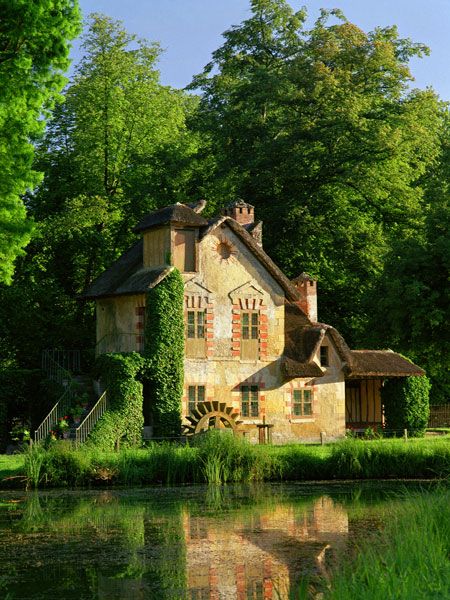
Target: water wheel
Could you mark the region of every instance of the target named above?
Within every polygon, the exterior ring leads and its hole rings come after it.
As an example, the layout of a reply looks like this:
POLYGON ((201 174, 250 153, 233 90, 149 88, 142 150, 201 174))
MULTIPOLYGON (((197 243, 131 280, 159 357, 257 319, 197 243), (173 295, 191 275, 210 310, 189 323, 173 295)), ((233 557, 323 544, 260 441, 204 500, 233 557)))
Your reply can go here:
POLYGON ((239 412, 235 409, 225 403, 221 403, 217 401, 205 401, 197 404, 195 409, 185 419, 189 422, 184 425, 184 429, 183 434, 188 436, 196 434, 209 429, 232 429, 234 433, 242 422, 238 420, 239 412))

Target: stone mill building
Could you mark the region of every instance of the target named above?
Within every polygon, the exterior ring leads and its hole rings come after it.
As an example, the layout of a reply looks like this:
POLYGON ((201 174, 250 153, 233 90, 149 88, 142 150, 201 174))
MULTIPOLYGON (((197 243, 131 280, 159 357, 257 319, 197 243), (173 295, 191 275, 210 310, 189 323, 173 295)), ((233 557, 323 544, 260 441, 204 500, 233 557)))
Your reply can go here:
MULTIPOLYGON (((222 216, 209 220, 201 215, 205 202, 194 205, 175 204, 147 214, 134 229, 141 238, 85 291, 84 299, 96 301, 97 327, 97 353, 143 351, 146 292, 161 282, 175 267, 181 272, 184 282, 185 350, 185 381, 181 409, 186 432, 191 433, 212 425, 233 427, 252 440, 272 438, 273 443, 319 440, 321 435, 331 439, 343 436, 347 428, 357 429, 381 425, 383 421, 380 389, 385 378, 424 374, 421 369, 391 350, 351 350, 336 329, 319 321, 316 282, 304 272, 290 281, 263 250, 262 223, 255 220, 254 207, 240 200, 227 207, 222 216)), ((144 411, 147 435, 151 436, 151 408, 144 397, 144 411)))

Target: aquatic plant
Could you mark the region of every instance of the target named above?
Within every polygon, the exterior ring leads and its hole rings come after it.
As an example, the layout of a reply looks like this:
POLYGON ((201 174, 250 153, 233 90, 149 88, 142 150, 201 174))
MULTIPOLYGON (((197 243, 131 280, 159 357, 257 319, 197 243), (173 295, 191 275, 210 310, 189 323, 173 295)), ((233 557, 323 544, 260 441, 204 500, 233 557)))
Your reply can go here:
POLYGON ((393 508, 391 504, 384 514, 384 528, 375 535, 371 535, 363 540, 352 555, 339 562, 331 579, 330 591, 325 594, 325 600, 359 599, 372 600, 384 600, 389 597, 398 600, 409 600, 417 598, 449 598, 450 585, 450 490, 443 487, 440 491, 429 494, 409 494, 404 502, 393 508))

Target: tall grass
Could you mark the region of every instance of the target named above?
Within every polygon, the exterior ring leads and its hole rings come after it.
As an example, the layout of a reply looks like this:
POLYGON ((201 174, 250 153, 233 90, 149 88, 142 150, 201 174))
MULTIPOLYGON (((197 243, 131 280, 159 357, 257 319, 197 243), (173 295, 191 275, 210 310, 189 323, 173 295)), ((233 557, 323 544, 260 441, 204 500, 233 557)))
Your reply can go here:
POLYGON ((373 600, 385 600, 389 598, 400 600, 437 599, 450 598, 450 490, 447 488, 431 494, 411 495, 406 502, 384 514, 385 529, 375 536, 371 536, 360 545, 352 558, 347 558, 339 564, 332 575, 330 589, 324 597, 328 600, 356 599, 373 600))
POLYGON ((31 487, 33 488, 37 488, 41 480, 41 472, 46 453, 45 450, 38 445, 34 445, 26 448, 24 455, 24 467, 26 479, 26 485, 27 489, 31 487))
POLYGON ((230 482, 349 479, 394 478, 442 478, 450 475, 450 440, 406 442, 398 440, 364 441, 350 439, 326 446, 315 446, 293 445, 280 447, 251 445, 246 441, 218 431, 212 431, 196 440, 194 445, 180 446, 168 443, 153 443, 143 449, 124 449, 119 452, 102 452, 94 448, 83 447, 76 450, 65 442, 57 443, 45 450, 37 445, 25 453, 24 474, 29 487, 52 487, 120 484, 125 485, 202 483, 220 484, 230 482))

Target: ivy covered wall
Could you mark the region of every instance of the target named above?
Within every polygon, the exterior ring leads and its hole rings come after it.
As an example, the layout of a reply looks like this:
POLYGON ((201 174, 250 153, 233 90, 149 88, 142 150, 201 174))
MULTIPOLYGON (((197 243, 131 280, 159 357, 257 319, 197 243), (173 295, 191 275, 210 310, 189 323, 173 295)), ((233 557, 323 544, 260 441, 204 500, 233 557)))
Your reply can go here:
POLYGON ((148 361, 147 375, 151 382, 152 394, 153 431, 155 436, 179 436, 181 432, 181 401, 183 393, 184 377, 184 314, 183 310, 184 292, 184 285, 180 272, 174 268, 167 277, 147 294, 146 305, 145 334, 145 355, 148 361))

